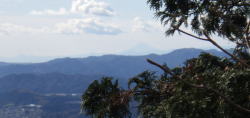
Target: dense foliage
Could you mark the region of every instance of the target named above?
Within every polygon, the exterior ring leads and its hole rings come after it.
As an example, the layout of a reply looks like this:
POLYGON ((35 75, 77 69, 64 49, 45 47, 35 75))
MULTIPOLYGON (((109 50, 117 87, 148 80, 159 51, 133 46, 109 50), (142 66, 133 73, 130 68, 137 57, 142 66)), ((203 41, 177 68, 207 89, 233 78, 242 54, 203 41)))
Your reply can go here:
POLYGON ((246 108, 250 109, 250 69, 244 69, 240 68, 234 63, 229 60, 224 58, 220 58, 213 56, 209 54, 202 54, 198 57, 187 61, 185 66, 180 68, 176 68, 172 69, 174 75, 165 74, 162 76, 157 77, 151 72, 147 71, 130 80, 137 85, 133 88, 136 94, 134 94, 136 99, 139 103, 139 111, 141 115, 145 118, 171 118, 186 117, 193 118, 197 117, 220 118, 224 117, 228 118, 235 117, 245 117, 249 116, 249 113, 242 111, 230 104, 222 97, 224 96, 231 100, 236 104, 240 105, 246 108), (197 88, 182 82, 185 81, 198 86, 202 86, 197 88), (220 92, 223 96, 221 96, 213 90, 220 92), (177 76, 182 78, 181 82, 177 77, 177 76), (203 85, 204 86, 208 87, 203 89, 203 85), (211 90, 207 88, 213 88, 211 90))
MULTIPOLYGON (((177 30, 179 32, 200 40, 208 41, 221 50, 226 54, 230 56, 230 58, 222 58, 211 55, 207 53, 202 53, 199 57, 187 60, 184 66, 171 69, 166 65, 162 65, 148 59, 149 63, 160 68, 165 73, 159 76, 153 72, 146 71, 133 78, 129 82, 129 89, 125 93, 129 94, 116 94, 115 96, 107 94, 100 95, 105 98, 109 96, 111 100, 115 100, 112 98, 126 98, 126 100, 131 100, 132 98, 138 102, 138 108, 139 116, 145 118, 198 118, 202 117, 209 118, 245 118, 250 116, 250 31, 250 1, 248 0, 148 0, 148 3, 155 12, 157 17, 161 20, 163 24, 168 26, 166 33, 168 35, 174 34, 177 30), (219 45, 212 37, 214 35, 228 39, 236 44, 234 55, 219 45), (189 31, 185 31, 183 26, 187 27, 185 30, 192 29, 192 33, 189 31)), ((85 95, 92 91, 87 90, 84 94, 85 95)), ((88 110, 89 110, 88 106, 82 106, 88 110)), ((126 106, 129 102, 123 102, 126 106)), ((93 92, 92 94, 97 95, 98 93, 93 92)), ((93 100, 91 104, 98 101, 93 100)), ((125 116, 120 116, 119 118, 127 117, 125 116)), ((119 101, 121 99, 115 99, 119 101)))
POLYGON ((244 40, 244 34, 245 30, 248 26, 248 21, 250 13, 250 0, 148 0, 150 7, 156 12, 156 16, 159 17, 164 24, 169 24, 172 26, 167 30, 167 34, 171 34, 183 25, 187 27, 191 26, 192 30, 197 34, 202 35, 206 33, 210 35, 214 34, 225 37, 233 41, 240 40, 244 40))
MULTIPOLYGON (((172 118, 186 117, 193 118, 198 117, 217 118, 226 117, 224 118, 245 117, 249 116, 249 113, 241 110, 230 103, 224 97, 232 101, 236 104, 247 109, 250 109, 250 69, 241 68, 234 62, 225 58, 219 58, 206 53, 205 53, 196 58, 186 61, 185 66, 172 69, 173 75, 166 73, 158 77, 154 72, 146 71, 133 78, 129 82, 129 89, 127 91, 133 94, 127 94, 124 96, 132 97, 139 103, 138 107, 139 115, 145 118, 172 118), (194 87, 187 84, 185 82, 196 85, 201 87, 194 87), (222 94, 215 93, 215 90, 222 94), (181 77, 181 82, 178 77, 181 77)), ((102 110, 106 113, 117 112, 118 109, 111 111, 106 111, 108 106, 112 104, 114 99, 121 100, 116 98, 121 94, 117 92, 105 93, 103 92, 111 86, 111 85, 102 88, 98 88, 102 86, 95 81, 89 87, 89 88, 84 95, 85 97, 83 103, 86 103, 86 99, 94 107, 89 109, 87 104, 82 106, 87 110, 102 110), (94 97, 98 95, 98 99, 94 97)), ((127 101, 124 105, 128 105, 127 101)), ((120 115, 121 118, 124 116, 120 115)), ((126 113, 127 109, 125 109, 126 113)))
POLYGON ((240 56, 242 55, 241 52, 248 52, 250 55, 250 37, 249 33, 250 21, 250 0, 147 0, 147 1, 151 8, 155 11, 156 17, 160 19, 163 24, 167 26, 166 35, 172 35, 177 31, 193 37, 194 38, 210 42, 217 47, 223 51, 227 53, 221 46, 217 44, 213 38, 210 38, 214 35, 221 37, 228 40, 233 42, 236 44, 235 53, 238 57, 234 57, 228 53, 231 56, 236 60, 239 60, 240 56), (192 33, 188 30, 192 29, 192 33))
POLYGON ((120 103, 119 98, 121 97, 119 97, 123 90, 119 88, 117 79, 114 83, 112 80, 114 78, 104 77, 100 82, 96 80, 91 84, 82 97, 83 102, 82 103, 82 107, 87 115, 89 115, 93 117, 94 118, 114 118, 125 117, 130 115, 129 110, 129 104, 126 102, 125 104, 124 102, 120 103))

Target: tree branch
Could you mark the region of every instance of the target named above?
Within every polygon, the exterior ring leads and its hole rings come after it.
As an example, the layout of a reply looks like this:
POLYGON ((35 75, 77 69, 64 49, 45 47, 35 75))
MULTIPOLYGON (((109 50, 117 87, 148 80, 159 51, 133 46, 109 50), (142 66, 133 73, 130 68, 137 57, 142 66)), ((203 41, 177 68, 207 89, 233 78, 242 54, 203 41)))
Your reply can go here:
POLYGON ((207 40, 213 44, 215 46, 228 55, 235 60, 240 62, 242 64, 246 66, 247 68, 249 66, 245 61, 228 52, 228 51, 223 48, 211 38, 208 34, 204 33, 204 34, 207 38, 207 40))
POLYGON ((166 73, 170 74, 172 76, 176 77, 177 79, 178 80, 192 87, 200 89, 206 89, 211 91, 220 96, 227 102, 231 105, 238 109, 239 110, 247 113, 250 114, 250 110, 241 106, 238 104, 237 104, 227 97, 215 89, 202 85, 198 85, 190 83, 182 79, 182 77, 176 75, 167 67, 161 65, 149 59, 147 59, 147 62, 153 65, 158 67, 166 73))
POLYGON ((187 32, 176 27, 171 26, 173 27, 173 28, 180 32, 190 36, 197 39, 205 41, 209 41, 207 39, 199 37, 187 32))
POLYGON ((250 49, 250 40, 249 42, 250 39, 250 35, 249 37, 250 30, 249 32, 250 28, 250 21, 249 21, 245 30, 245 33, 246 37, 245 38, 247 47, 250 49))
POLYGON ((226 50, 220 46, 220 45, 210 38, 208 34, 204 33, 204 34, 206 37, 207 38, 202 38, 194 35, 178 28, 173 26, 172 27, 178 31, 194 38, 205 41, 208 41, 218 48, 222 51, 228 55, 236 61, 238 61, 242 64, 247 67, 249 67, 249 66, 244 60, 240 59, 234 55, 230 53, 226 50))

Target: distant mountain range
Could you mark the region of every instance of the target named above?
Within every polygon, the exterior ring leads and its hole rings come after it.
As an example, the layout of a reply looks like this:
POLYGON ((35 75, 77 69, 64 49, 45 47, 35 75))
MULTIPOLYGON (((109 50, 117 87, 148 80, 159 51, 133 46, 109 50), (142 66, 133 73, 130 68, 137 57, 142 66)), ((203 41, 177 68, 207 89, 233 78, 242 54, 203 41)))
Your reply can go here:
POLYGON ((145 55, 150 53, 159 54, 163 54, 168 52, 170 51, 162 50, 158 49, 150 46, 146 44, 140 44, 136 45, 133 47, 127 50, 121 52, 118 54, 125 55, 134 55, 132 56, 137 55, 137 56, 140 55, 145 55))
POLYGON ((97 57, 79 58, 66 58, 56 59, 45 63, 27 64, 0 63, 0 92, 3 92, 22 89, 33 91, 40 93, 82 93, 90 83, 94 80, 99 79, 104 76, 111 76, 119 79, 124 88, 126 87, 126 83, 128 79, 146 70, 150 70, 155 71, 162 72, 157 68, 147 63, 145 59, 149 58, 156 61, 160 63, 165 63, 172 68, 172 67, 181 66, 185 60, 196 57, 202 52, 206 52, 211 53, 218 56, 225 56, 224 53, 214 50, 188 49, 179 49, 167 54, 161 55, 157 55, 153 54, 142 56, 132 56, 110 55, 101 56, 97 57))
POLYGON ((153 54, 142 56, 129 56, 115 55, 95 56, 84 58, 65 58, 57 59, 47 62, 43 63, 27 64, 18 64, 4 63, 0 63, 0 77, 12 74, 18 74, 29 73, 36 74, 53 73, 72 74, 91 75, 95 75, 112 76, 122 78, 128 78, 133 76, 145 70, 157 70, 156 68, 146 62, 146 59, 149 58, 154 60, 160 63, 166 63, 168 66, 173 67, 182 65, 185 60, 196 57, 202 52, 206 52, 211 53, 218 56, 226 56, 222 52, 215 50, 206 50, 187 48, 189 49, 182 49, 176 50, 167 54, 159 55, 153 54))
MULTIPOLYGON (((162 72, 157 68, 147 63, 145 59, 149 58, 160 63, 165 63, 171 68, 182 65, 187 60, 198 56, 202 52, 206 52, 223 57, 227 55, 217 50, 210 50, 192 49, 188 49, 182 49, 176 50, 167 54, 159 55, 153 54, 141 56, 128 56, 116 55, 94 56, 86 58, 63 58, 41 63, 28 63, 24 64, 4 63, 0 63, 0 117, 9 114, 23 114, 23 110, 34 111, 31 113, 37 113, 37 115, 46 118, 86 118, 85 114, 79 114, 80 110, 80 99, 81 95, 91 82, 105 76, 112 76, 119 79, 120 84, 123 88, 127 86, 127 80, 132 77, 146 70, 162 72), (41 106, 41 108, 30 108, 26 109, 26 105, 36 104, 41 106), (73 92, 76 96, 72 96, 73 92)), ((28 117, 30 113, 25 111, 25 112, 28 117)))

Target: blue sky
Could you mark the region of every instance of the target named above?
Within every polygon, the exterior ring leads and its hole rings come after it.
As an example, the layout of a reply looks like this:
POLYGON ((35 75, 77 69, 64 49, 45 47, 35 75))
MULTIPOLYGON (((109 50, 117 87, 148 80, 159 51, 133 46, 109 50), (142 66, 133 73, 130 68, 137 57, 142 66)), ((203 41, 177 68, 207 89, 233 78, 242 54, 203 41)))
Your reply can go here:
MULTIPOLYGON (((10 58, 12 62, 40 61, 43 59, 37 60, 32 60, 31 57, 44 57, 44 59, 61 57, 80 57, 92 55, 115 54, 128 54, 164 53, 174 49, 183 48, 201 48, 208 49, 214 47, 208 43, 196 40, 186 36, 177 34, 171 37, 165 37, 164 32, 164 27, 154 17, 153 13, 148 7, 145 0, 0 0, 0 61, 5 61, 10 58), (134 53, 130 50, 135 50, 134 53)), ((223 40, 217 41, 224 46, 230 47, 230 43, 223 40)))

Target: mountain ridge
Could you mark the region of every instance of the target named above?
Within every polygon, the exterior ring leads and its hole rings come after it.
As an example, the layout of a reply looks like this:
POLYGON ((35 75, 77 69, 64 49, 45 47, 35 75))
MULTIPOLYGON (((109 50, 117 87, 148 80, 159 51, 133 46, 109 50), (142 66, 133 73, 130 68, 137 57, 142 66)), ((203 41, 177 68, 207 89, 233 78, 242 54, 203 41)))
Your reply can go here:
POLYGON ((188 59, 196 57, 202 52, 206 52, 211 53, 218 56, 226 56, 225 54, 219 51, 215 50, 206 50, 190 48, 183 49, 179 49, 163 55, 152 54, 140 56, 113 55, 92 56, 85 58, 65 58, 55 59, 47 62, 41 63, 17 64, 13 64, 9 63, 1 65, 0 62, 0 77, 2 77, 11 74, 34 73, 39 74, 48 73, 52 73, 56 72, 66 74, 71 74, 94 75, 99 75, 119 77, 124 78, 128 78, 133 76, 145 70, 150 70, 159 71, 159 70, 146 62, 146 59, 149 58, 154 60, 160 63, 166 63, 172 68, 176 66, 180 66, 188 59))

